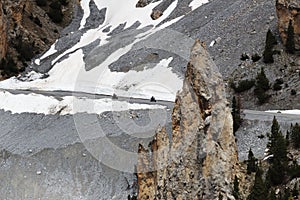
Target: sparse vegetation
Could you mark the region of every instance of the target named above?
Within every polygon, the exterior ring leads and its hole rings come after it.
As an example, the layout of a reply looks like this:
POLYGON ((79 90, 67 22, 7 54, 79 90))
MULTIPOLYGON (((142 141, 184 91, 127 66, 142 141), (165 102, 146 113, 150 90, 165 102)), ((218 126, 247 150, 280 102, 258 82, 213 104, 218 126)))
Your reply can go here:
POLYGON ((280 79, 276 79, 274 84, 273 85, 273 90, 276 91, 283 89, 282 88, 281 84, 282 85, 284 83, 282 78, 278 78, 280 79))
POLYGON ((22 61, 30 61, 34 55, 34 44, 31 44, 27 42, 23 41, 22 36, 21 36, 17 37, 16 51, 17 50, 19 54, 19 59, 22 61))
POLYGON ((1 60, 0 63, 0 70, 2 70, 1 74, 3 75, 1 76, 12 76, 17 74, 18 73, 18 69, 16 64, 13 59, 9 56, 5 57, 7 58, 1 60))
POLYGON ((58 0, 56 0, 50 4, 50 9, 48 13, 48 15, 54 23, 58 23, 62 22, 63 19, 62 6, 61 2, 58 0))
POLYGON ((47 0, 36 0, 37 5, 41 7, 48 5, 47 4, 47 0))
POLYGON ((259 61, 261 59, 261 55, 260 57, 256 52, 255 54, 251 56, 252 61, 255 62, 259 61))
POLYGON ((240 93, 248 90, 252 88, 255 84, 255 80, 251 79, 252 80, 245 79, 247 80, 242 80, 238 82, 238 86, 235 85, 234 82, 231 82, 230 87, 231 85, 231 89, 232 87, 236 93, 240 93))
POLYGON ((254 93, 258 100, 259 105, 260 104, 264 104, 263 103, 267 102, 270 96, 266 93, 270 88, 269 80, 268 79, 265 74, 264 69, 265 68, 261 68, 261 69, 260 73, 257 74, 256 79, 254 93))
POLYGON ((291 95, 294 95, 292 96, 296 95, 296 90, 294 89, 291 90, 291 95))

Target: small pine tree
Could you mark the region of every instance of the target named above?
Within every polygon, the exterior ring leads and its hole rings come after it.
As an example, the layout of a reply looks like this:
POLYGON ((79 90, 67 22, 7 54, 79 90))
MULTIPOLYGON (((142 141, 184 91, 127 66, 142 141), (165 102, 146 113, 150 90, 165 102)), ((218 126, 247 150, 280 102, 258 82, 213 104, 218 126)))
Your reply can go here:
POLYGON ((256 163, 256 158, 255 158, 253 153, 251 149, 251 147, 248 153, 247 168, 247 173, 250 174, 253 172, 256 172, 257 168, 256 163))
POLYGON ((275 37, 270 30, 271 29, 269 29, 266 35, 265 49, 263 53, 263 61, 266 63, 272 63, 274 62, 273 55, 273 49, 274 45, 278 44, 277 43, 277 41, 275 37))
POLYGON ((286 146, 288 147, 290 143, 290 133, 287 129, 286 136, 286 146))
POLYGON ((280 130, 280 126, 275 116, 274 116, 271 128, 271 138, 270 149, 270 153, 283 162, 286 162, 287 160, 287 149, 285 139, 283 135, 280 130))
POLYGON ((295 124, 295 125, 291 127, 291 142, 294 148, 298 148, 296 149, 300 148, 300 127, 298 123, 295 124))
POLYGON ((268 175, 269 180, 272 185, 278 185, 282 183, 287 173, 287 163, 288 165, 287 151, 286 140, 282 134, 280 130, 280 127, 278 122, 275 116, 274 116, 271 128, 271 132, 270 141, 268 145, 270 150, 269 150, 271 155, 273 155, 272 161, 269 168, 268 175))
POLYGON ((239 182, 237 176, 235 175, 234 181, 233 196, 234 196, 236 200, 239 200, 240 199, 239 188, 239 182))
POLYGON ((266 198, 268 195, 268 193, 264 182, 262 178, 262 172, 259 168, 256 173, 255 178, 254 184, 252 188, 249 197, 248 195, 248 200, 261 200, 266 199, 266 198))
POLYGON ((269 95, 265 92, 270 89, 270 86, 269 81, 265 74, 264 69, 265 68, 261 68, 260 74, 259 72, 256 77, 256 81, 255 86, 254 93, 258 100, 259 104, 263 104, 264 103, 269 99, 269 95))
POLYGON ((232 112, 231 112, 233 119, 233 129, 234 135, 236 131, 237 131, 241 124, 242 120, 240 114, 240 106, 239 101, 238 103, 235 96, 233 96, 232 103, 232 112))
POLYGON ((295 48, 294 33, 294 28, 292 24, 292 20, 289 21, 287 36, 286 45, 286 49, 288 53, 293 54, 295 53, 295 48))

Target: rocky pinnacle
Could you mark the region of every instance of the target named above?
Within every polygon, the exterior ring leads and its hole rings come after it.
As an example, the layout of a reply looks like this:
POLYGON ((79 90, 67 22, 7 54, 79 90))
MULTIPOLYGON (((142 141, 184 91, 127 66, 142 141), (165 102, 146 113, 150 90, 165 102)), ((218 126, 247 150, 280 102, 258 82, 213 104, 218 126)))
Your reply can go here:
POLYGON ((239 171, 237 149, 233 132, 233 123, 230 109, 226 99, 224 85, 220 74, 216 66, 208 54, 205 48, 205 44, 197 40, 193 46, 184 81, 182 90, 177 95, 172 116, 172 134, 168 134, 165 128, 159 128, 153 140, 149 145, 149 151, 140 145, 139 148, 139 156, 137 169, 139 190, 138 197, 139 200, 151 199, 168 199, 185 200, 196 199, 218 199, 219 195, 223 195, 223 199, 235 199, 232 195, 233 181, 234 177, 239 171))

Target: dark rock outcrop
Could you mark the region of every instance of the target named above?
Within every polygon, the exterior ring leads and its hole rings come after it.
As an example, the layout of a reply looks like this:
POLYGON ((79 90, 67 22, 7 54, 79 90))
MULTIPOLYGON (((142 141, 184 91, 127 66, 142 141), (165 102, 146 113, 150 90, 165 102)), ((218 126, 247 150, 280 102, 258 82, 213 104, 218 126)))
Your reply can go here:
POLYGON ((73 16, 73 11, 76 1, 72 0, 67 1, 68 3, 62 6, 63 18, 60 23, 56 23, 51 20, 49 16, 50 5, 54 1, 45 1, 47 2, 45 6, 37 6, 36 1, 26 0, 18 1, 8 0, 0 1, 0 59, 8 57, 7 55, 15 61, 19 69, 24 68, 27 64, 34 56, 43 52, 52 45, 59 36, 62 29, 70 23, 73 16))
POLYGON ((142 200, 147 199, 217 199, 219 195, 223 195, 223 199, 235 199, 232 195, 232 186, 234 175, 239 173, 237 149, 233 132, 231 112, 225 96, 224 85, 220 74, 216 66, 209 56, 205 48, 204 44, 197 40, 191 52, 191 57, 187 69, 182 91, 178 93, 175 104, 172 116, 172 135, 170 139, 164 127, 158 130, 154 139, 150 145, 150 151, 141 146, 139 148, 139 158, 137 167, 139 190, 138 199, 142 200))

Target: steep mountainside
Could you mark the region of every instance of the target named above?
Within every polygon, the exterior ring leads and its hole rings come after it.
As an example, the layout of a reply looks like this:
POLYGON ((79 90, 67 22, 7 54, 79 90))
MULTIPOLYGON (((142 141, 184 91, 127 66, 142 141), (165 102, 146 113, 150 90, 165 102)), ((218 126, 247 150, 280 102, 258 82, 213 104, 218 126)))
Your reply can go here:
MULTIPOLYGON (((47 1, 23 0, 21 1, 5 0, 0 2, 0 60, 3 59, 8 60, 13 59, 17 68, 23 70, 30 62, 33 57, 44 52, 44 51, 50 47, 60 35, 62 29, 69 24, 73 17, 74 12, 77 16, 79 8, 75 0, 64 1, 64 5, 61 5, 60 1, 53 0, 47 1), (52 19, 51 12, 55 12, 62 9, 62 18, 59 22, 52 19), (59 9, 55 10, 53 2, 58 2, 57 4, 59 9), (38 4, 38 2, 45 2, 45 4, 38 4)), ((6 69, 3 62, 1 63, 1 70, 5 70, 1 74, 11 76, 10 72, 10 69, 6 69)), ((18 72, 11 70, 14 75, 18 72)), ((58 11, 55 15, 59 15, 58 11)))
MULTIPOLYGON (((291 96, 291 89, 300 90, 299 71, 300 61, 296 54, 292 56, 286 53, 280 41, 277 23, 275 1, 263 0, 90 0, 73 1, 53 0, 21 1, 5 0, 0 2, 0 56, 11 56, 21 66, 29 65, 23 73, 0 82, 0 192, 6 199, 75 199, 126 200, 128 195, 137 195, 137 180, 140 184, 139 198, 172 195, 176 196, 185 195, 191 199, 203 196, 205 200, 220 194, 225 198, 231 198, 233 176, 236 174, 241 182, 241 192, 246 197, 251 185, 249 176, 243 177, 237 164, 237 148, 240 161, 246 160, 250 146, 257 157, 262 158, 268 141, 267 133, 274 114, 267 115, 263 112, 245 111, 245 122, 236 134, 236 145, 232 132, 230 110, 226 98, 222 76, 226 81, 254 78, 261 67, 265 67, 266 74, 272 84, 278 78, 284 78, 283 90, 268 92, 272 96, 266 105, 258 106, 252 90, 240 94, 243 108, 264 110, 270 108, 300 108, 299 92, 291 96), (279 43, 275 48, 274 63, 266 65, 261 60, 252 63, 251 56, 257 53, 262 57, 267 30, 272 29, 279 43), (196 38, 200 38, 205 50, 197 43, 190 59, 190 50, 196 38), (239 58, 244 51, 250 58, 243 61, 239 58), (146 146, 153 140, 149 153, 146 146), (138 150, 144 153, 138 161, 138 150), (63 21, 58 23, 53 22, 63 17, 63 21), (138 164, 138 181, 135 173, 138 164), (36 56, 31 61, 30 56, 36 56)), ((276 113, 286 132, 291 122, 297 122, 299 118, 276 113)), ((17 66, 8 61, 5 66, 17 66)))

